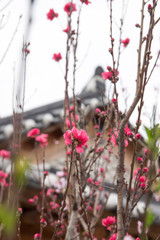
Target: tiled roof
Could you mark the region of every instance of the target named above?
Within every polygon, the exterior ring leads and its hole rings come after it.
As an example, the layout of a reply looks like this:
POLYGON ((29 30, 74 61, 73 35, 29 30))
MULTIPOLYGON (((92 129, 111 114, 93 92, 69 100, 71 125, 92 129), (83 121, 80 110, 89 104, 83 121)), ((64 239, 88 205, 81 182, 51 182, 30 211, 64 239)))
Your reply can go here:
MULTIPOLYGON (((26 133, 29 129, 36 127, 42 129, 40 128, 45 128, 52 124, 62 123, 63 121, 63 100, 32 109, 23 113, 23 126, 22 133, 26 133)), ((94 75, 89 81, 85 87, 80 94, 76 96, 76 97, 80 98, 82 102, 85 107, 90 106, 91 108, 100 105, 102 105, 102 94, 104 94, 105 88, 105 84, 103 79, 100 74, 104 71, 101 67, 97 67, 94 75)), ((13 120, 13 116, 9 116, 4 118, 0 119, 0 141, 6 140, 11 137, 11 136, 13 132, 13 126, 12 124, 13 120)), ((69 100, 72 101, 72 99, 69 100)))

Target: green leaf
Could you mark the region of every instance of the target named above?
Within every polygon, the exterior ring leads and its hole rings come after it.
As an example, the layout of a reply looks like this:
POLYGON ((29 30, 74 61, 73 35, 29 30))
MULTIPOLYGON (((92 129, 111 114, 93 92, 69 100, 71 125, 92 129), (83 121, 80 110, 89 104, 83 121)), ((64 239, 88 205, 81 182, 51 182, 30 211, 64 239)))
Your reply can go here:
POLYGON ((149 140, 151 140, 152 136, 152 130, 144 126, 148 139, 149 140))
POLYGON ((14 233, 12 232, 15 230, 16 222, 16 214, 15 210, 12 210, 8 208, 6 204, 0 204, 0 221, 3 225, 4 231, 8 234, 14 233))
POLYGON ((151 209, 148 209, 146 216, 146 227, 150 227, 154 220, 156 216, 152 211, 151 209))
POLYGON ((20 185, 25 183, 26 182, 25 173, 28 168, 29 167, 28 162, 27 160, 23 160, 19 158, 17 158, 15 162, 15 183, 17 186, 21 186, 20 185))
POLYGON ((150 128, 150 129, 146 127, 144 127, 146 132, 147 136, 148 139, 147 139, 146 143, 150 151, 152 158, 152 160, 155 160, 157 158, 159 151, 159 147, 157 145, 157 141, 159 140, 160 136, 160 129, 159 124, 158 124, 153 127, 155 128, 150 128))

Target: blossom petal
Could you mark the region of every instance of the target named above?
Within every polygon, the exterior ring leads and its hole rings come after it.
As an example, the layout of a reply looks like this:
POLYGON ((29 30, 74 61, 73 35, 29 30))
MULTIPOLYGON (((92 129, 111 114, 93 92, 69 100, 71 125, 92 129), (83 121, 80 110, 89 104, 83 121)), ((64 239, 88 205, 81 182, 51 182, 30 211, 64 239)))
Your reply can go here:
POLYGON ((76 149, 77 153, 81 153, 84 152, 83 147, 79 145, 76 147, 76 149))

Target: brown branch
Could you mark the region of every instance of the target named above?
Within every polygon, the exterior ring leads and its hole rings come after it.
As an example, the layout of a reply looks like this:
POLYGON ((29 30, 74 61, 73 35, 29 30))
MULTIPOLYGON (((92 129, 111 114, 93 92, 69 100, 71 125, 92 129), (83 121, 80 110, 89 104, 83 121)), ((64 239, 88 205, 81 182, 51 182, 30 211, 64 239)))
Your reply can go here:
POLYGON ((74 145, 72 142, 72 146, 71 157, 70 166, 67 178, 67 183, 63 199, 63 203, 59 214, 56 226, 53 234, 51 240, 54 240, 56 236, 57 231, 60 225, 61 218, 65 207, 66 205, 66 201, 68 190, 69 190, 70 180, 72 170, 73 160, 74 149, 74 145))

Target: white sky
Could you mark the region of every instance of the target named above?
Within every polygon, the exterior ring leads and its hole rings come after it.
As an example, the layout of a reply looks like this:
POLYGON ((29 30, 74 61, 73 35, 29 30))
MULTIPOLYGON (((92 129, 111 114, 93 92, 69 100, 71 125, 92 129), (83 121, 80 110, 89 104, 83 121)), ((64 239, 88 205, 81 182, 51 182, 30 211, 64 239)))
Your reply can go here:
MULTIPOLYGON (((19 16, 23 15, 17 32, 10 48, 4 60, 0 65, 0 79, 1 83, 0 106, 0 117, 12 114, 12 96, 14 81, 13 66, 15 66, 15 81, 18 82, 21 51, 22 51, 23 38, 26 36, 31 43, 30 48, 31 53, 28 57, 27 62, 26 94, 25 99, 25 110, 41 106, 64 98, 64 88, 65 50, 66 35, 62 30, 66 28, 66 14, 63 9, 64 5, 69 1, 61 0, 35 0, 34 6, 31 13, 29 9, 30 0, 13 0, 9 6, 4 11, 0 11, 0 19, 4 15, 0 32, 0 61, 9 43, 17 24, 19 16), (52 8, 59 13, 59 17, 51 21, 47 20, 46 13, 52 8), (61 51, 63 59, 59 63, 53 62, 52 57, 53 53, 57 53, 61 51), (32 16, 32 22, 30 30, 27 29, 27 20, 30 13, 32 16)), ((78 55, 78 66, 76 84, 76 93, 80 92, 81 90, 93 75, 96 67, 100 65, 105 69, 108 65, 112 65, 112 61, 107 49, 110 47, 109 30, 109 10, 108 6, 109 2, 105 0, 91 0, 93 4, 84 5, 82 11, 78 55)), ((122 109, 124 109, 124 101, 121 95, 121 87, 127 88, 127 95, 129 96, 128 103, 133 99, 135 88, 137 54, 139 29, 135 28, 135 24, 140 22, 140 10, 141 0, 125 0, 128 4, 128 10, 125 19, 124 29, 123 30, 122 39, 130 38, 130 43, 121 56, 120 71, 120 80, 118 84, 120 95, 120 104, 122 109)), ((144 112, 148 111, 151 116, 151 110, 153 105, 159 98, 155 96, 154 87, 159 88, 160 79, 159 75, 160 71, 157 67, 151 81, 148 85, 145 97, 145 105, 144 112)), ((121 5, 123 1, 117 0, 113 0, 114 28, 113 34, 118 44, 118 28, 115 24, 120 24, 119 19, 121 15, 122 6, 121 5)), ((154 38, 153 59, 155 59, 158 49, 160 49, 160 25, 156 27, 154 38)), ((0 1, 0 10, 6 4, 8 0, 0 1)), ((78 13, 73 12, 74 23, 78 13)), ((78 10, 80 1, 76 0, 78 10)), ((160 4, 157 9, 160 13, 160 4)), ((147 8, 146 6, 146 16, 148 16, 147 8)), ((147 24, 148 17, 146 17, 145 20, 147 24)), ((137 119, 135 113, 133 119, 137 119)))

